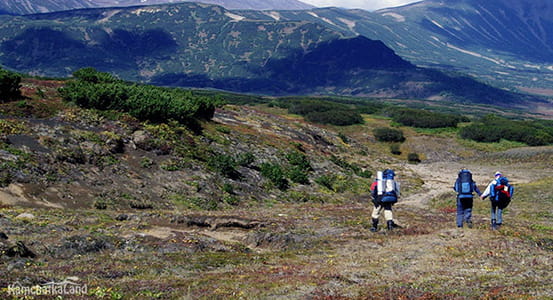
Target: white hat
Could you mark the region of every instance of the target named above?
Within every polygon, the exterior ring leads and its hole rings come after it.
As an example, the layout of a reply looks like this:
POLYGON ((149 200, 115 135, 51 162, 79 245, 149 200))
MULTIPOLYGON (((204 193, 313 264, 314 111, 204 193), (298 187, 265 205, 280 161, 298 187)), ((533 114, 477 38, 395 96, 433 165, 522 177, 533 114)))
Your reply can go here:
POLYGON ((502 176, 502 173, 499 171, 497 171, 494 176, 494 177, 501 176, 502 176))

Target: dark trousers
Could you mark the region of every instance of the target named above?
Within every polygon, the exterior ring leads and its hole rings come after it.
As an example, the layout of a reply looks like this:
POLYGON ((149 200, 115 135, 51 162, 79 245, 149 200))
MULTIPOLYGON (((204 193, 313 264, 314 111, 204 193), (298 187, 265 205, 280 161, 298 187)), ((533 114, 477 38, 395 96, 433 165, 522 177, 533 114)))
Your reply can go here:
POLYGON ((464 222, 466 223, 470 223, 471 222, 473 203, 473 197, 462 198, 458 197, 457 198, 457 215, 456 222, 458 227, 462 227, 464 222))

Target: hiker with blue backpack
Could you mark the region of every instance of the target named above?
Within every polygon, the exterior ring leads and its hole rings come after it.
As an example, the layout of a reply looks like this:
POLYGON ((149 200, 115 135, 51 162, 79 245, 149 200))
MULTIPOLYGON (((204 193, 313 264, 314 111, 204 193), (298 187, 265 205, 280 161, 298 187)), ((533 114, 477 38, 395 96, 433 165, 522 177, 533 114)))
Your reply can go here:
POLYGON ((390 169, 386 169, 384 172, 378 171, 376 180, 372 184, 370 189, 373 199, 374 208, 371 216, 372 218, 372 226, 370 229, 371 232, 376 232, 378 229, 379 218, 382 212, 384 212, 384 216, 387 223, 387 229, 390 230, 399 227, 393 220, 392 206, 397 202, 400 195, 400 185, 395 179, 395 172, 390 169))
POLYGON ((476 184, 472 178, 472 173, 467 169, 461 169, 459 173, 456 181, 453 188, 457 193, 457 212, 456 223, 458 228, 462 228, 465 222, 469 228, 472 228, 472 218, 473 198, 473 194, 475 191, 478 195, 482 195, 476 184))
POLYGON ((499 171, 495 173, 494 178, 487 187, 485 191, 481 194, 481 199, 484 199, 489 196, 491 204, 491 226, 493 230, 498 229, 503 223, 503 210, 508 206, 510 202, 514 192, 514 188, 510 185, 508 179, 502 175, 499 171))

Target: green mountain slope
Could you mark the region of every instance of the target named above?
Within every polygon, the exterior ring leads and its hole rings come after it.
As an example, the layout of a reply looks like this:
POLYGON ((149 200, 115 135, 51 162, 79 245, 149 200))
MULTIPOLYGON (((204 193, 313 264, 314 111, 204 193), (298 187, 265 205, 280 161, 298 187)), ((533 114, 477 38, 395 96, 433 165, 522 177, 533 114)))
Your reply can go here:
POLYGON ((364 96, 441 99, 485 103, 507 103, 511 105, 527 106, 529 102, 544 102, 539 99, 517 95, 489 87, 463 76, 446 75, 439 72, 415 67, 398 56, 382 43, 310 20, 294 21, 276 21, 269 12, 260 13, 263 19, 225 10, 221 7, 201 4, 185 3, 181 4, 111 9, 92 9, 17 17, 4 16, 0 31, 4 39, 0 46, 0 63, 12 69, 37 75, 66 76, 80 68, 89 66, 117 74, 123 79, 168 85, 218 88, 235 91, 274 94, 340 94, 364 96))
POLYGON ((361 10, 346 10, 334 8, 307 11, 275 12, 240 12, 252 18, 270 20, 306 20, 319 23, 348 35, 360 34, 372 39, 381 40, 403 58, 419 66, 427 66, 470 74, 484 81, 505 88, 537 92, 542 89, 544 94, 553 94, 553 20, 553 3, 543 0, 535 1, 509 0, 477 1, 473 0, 451 1, 436 1, 428 0, 401 7, 369 12, 361 10))

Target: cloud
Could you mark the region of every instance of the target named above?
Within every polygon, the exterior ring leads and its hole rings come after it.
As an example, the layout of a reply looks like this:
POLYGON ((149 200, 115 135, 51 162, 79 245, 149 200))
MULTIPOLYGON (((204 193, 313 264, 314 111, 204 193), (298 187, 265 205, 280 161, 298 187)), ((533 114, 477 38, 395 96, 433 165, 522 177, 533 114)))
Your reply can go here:
POLYGON ((333 6, 347 8, 359 8, 372 11, 373 10, 390 7, 399 6, 419 1, 421 0, 300 0, 303 2, 319 7, 324 7, 333 6))

